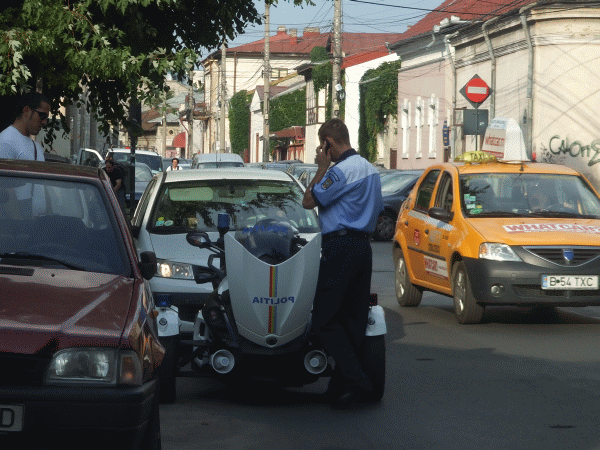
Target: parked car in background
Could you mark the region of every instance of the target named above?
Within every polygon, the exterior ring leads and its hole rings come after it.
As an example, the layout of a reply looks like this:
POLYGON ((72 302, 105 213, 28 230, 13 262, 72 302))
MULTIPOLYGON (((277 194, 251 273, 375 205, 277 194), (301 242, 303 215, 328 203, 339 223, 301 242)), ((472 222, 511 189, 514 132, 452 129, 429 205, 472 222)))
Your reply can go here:
POLYGON ((193 156, 191 166, 192 169, 197 169, 221 167, 243 167, 244 163, 242 157, 235 153, 205 153, 201 154, 199 153, 193 156))
POLYGON ((394 235, 396 222, 401 205, 408 196, 417 181, 423 170, 407 170, 405 171, 395 170, 380 172, 383 201, 384 210, 380 213, 376 227, 372 238, 377 241, 390 241, 394 235))
POLYGON ((156 258, 151 250, 137 255, 129 228, 105 173, 98 167, 30 161, 0 160, 0 293, 0 449, 73 449, 78 448, 161 449, 157 376, 165 351, 158 339, 154 300, 148 281, 156 271, 156 258))
POLYGON ((274 170, 282 171, 286 171, 288 167, 288 164, 275 162, 272 162, 268 163, 264 163, 263 165, 263 169, 274 170))
MULTIPOLYGON (((157 153, 152 151, 142 150, 135 150, 135 163, 144 163, 151 169, 153 174, 163 171, 163 158, 157 153)), ((128 162, 130 161, 131 150, 128 148, 116 148, 108 151, 106 157, 112 157, 116 163, 120 163, 125 161, 128 162)))
POLYGON ((312 180, 313 179, 318 168, 318 165, 310 165, 312 166, 305 167, 301 174, 298 177, 299 182, 303 185, 305 189, 307 188, 309 184, 312 180))
POLYGON ((317 165, 315 164, 303 163, 291 163, 285 171, 293 175, 297 178, 301 175, 304 170, 310 168, 317 167, 317 165))
POLYGON ((545 306, 600 306, 600 198, 588 181, 579 172, 565 166, 524 161, 500 161, 485 152, 464 153, 462 161, 432 165, 427 169, 403 205, 397 222, 393 246, 396 294, 399 305, 407 307, 419 305, 424 290, 430 290, 452 297, 457 321, 463 324, 481 322, 486 305, 545 306))
MULTIPOLYGON (((134 189, 134 199, 132 212, 134 210, 142 195, 150 181, 154 176, 149 166, 143 163, 136 162, 135 168, 134 189)), ((125 188, 125 195, 128 206, 131 195, 130 185, 131 167, 130 163, 126 161, 122 161, 119 163, 125 171, 125 177, 123 181, 125 188)))

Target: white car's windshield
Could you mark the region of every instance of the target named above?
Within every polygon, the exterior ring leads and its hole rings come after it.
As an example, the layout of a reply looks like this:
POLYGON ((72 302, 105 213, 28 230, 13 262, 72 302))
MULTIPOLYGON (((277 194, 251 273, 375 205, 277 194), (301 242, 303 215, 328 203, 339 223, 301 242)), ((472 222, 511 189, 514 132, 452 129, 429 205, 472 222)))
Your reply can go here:
POLYGON ((186 233, 193 230, 206 231, 217 231, 217 220, 220 213, 229 214, 231 221, 230 230, 238 230, 255 224, 262 219, 269 218, 288 222, 302 233, 315 233, 320 231, 318 220, 313 210, 306 210, 301 206, 303 193, 297 183, 265 180, 199 180, 165 184, 158 194, 158 198, 150 220, 150 231, 154 233, 186 233))
POLYGON ((486 216, 504 216, 508 215, 542 217, 581 217, 600 218, 600 200, 584 181, 581 177, 571 175, 551 174, 499 173, 484 173, 473 175, 461 175, 460 180, 460 196, 463 212, 467 217, 486 216))

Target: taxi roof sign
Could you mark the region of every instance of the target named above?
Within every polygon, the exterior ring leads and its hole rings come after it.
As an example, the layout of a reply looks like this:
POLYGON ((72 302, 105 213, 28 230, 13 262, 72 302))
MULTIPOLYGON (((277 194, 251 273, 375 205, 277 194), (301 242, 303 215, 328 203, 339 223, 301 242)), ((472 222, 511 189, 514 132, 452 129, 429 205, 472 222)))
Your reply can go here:
POLYGON ((492 154, 499 159, 506 161, 529 161, 530 159, 527 155, 524 139, 521 129, 516 121, 511 118, 494 118, 489 124, 484 136, 482 150, 492 154))
POLYGON ((455 157, 454 161, 457 162, 473 163, 478 162, 486 162, 497 161, 497 158, 493 155, 487 152, 483 151, 469 151, 471 152, 466 152, 456 157, 455 157))

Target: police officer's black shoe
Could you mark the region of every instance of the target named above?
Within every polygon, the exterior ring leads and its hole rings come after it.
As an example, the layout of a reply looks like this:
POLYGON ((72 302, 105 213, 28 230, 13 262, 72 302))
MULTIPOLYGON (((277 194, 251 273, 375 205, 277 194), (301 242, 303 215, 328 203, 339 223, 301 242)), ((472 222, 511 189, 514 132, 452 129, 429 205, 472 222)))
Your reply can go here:
POLYGON ((346 385, 343 390, 332 398, 332 406, 339 408, 344 408, 350 406, 354 401, 358 401, 364 398, 368 398, 373 391, 373 387, 370 381, 366 378, 357 382, 353 382, 346 385))

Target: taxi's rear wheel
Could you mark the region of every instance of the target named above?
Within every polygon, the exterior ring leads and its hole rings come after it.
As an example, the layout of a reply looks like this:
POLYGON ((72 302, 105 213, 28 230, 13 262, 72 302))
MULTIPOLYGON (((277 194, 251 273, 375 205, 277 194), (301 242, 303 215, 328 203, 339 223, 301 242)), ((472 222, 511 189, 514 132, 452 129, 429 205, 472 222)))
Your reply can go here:
POLYGON ((420 304, 422 297, 422 291, 411 283, 407 268, 406 263, 401 250, 399 248, 395 248, 393 253, 395 268, 395 288, 397 300, 400 306, 408 307, 417 306, 420 304))
POLYGON ((459 323, 466 324, 478 323, 482 320, 484 312, 484 307, 476 303, 475 299, 472 293, 471 287, 463 261, 456 262, 453 272, 453 295, 455 314, 459 323))

